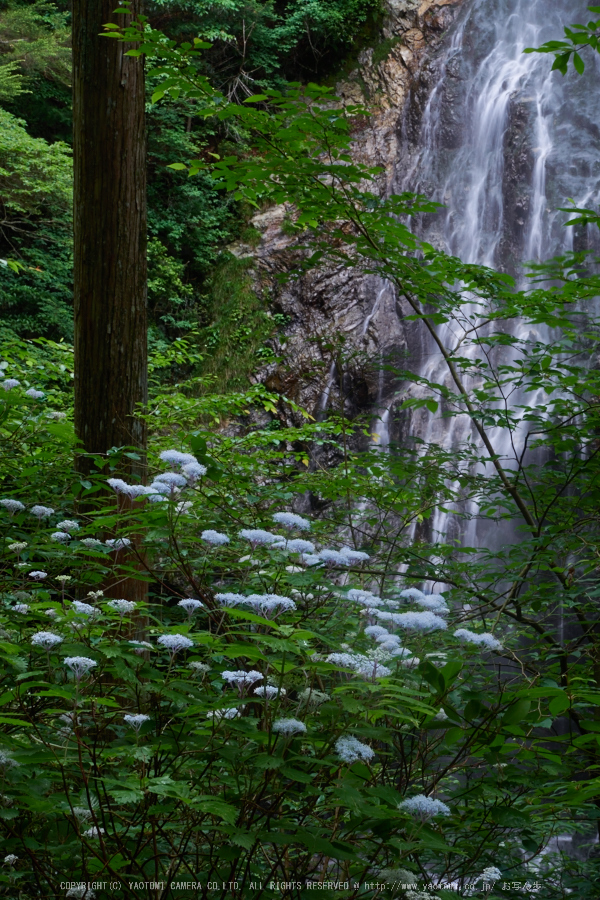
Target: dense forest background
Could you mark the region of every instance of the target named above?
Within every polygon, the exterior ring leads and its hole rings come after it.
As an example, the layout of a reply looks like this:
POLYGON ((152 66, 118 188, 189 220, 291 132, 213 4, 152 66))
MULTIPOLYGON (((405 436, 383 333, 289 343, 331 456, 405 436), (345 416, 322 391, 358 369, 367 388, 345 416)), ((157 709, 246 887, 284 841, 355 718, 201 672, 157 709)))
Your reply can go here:
MULTIPOLYGON (((0 196, 3 212, 0 235, 0 255, 21 260, 26 266, 18 279, 3 279, 0 288, 0 335, 72 341, 72 137, 70 3, 39 0, 10 0, 0 5, 0 196)), ((255 233, 247 224, 251 210, 216 188, 207 173, 193 179, 166 167, 175 160, 203 157, 210 153, 241 153, 245 150, 244 134, 192 115, 192 105, 183 101, 167 105, 148 105, 148 233, 150 349, 158 349, 192 331, 199 355, 207 356, 199 371, 217 373, 222 386, 247 383, 247 374, 270 352, 262 345, 278 322, 267 315, 267 298, 255 296, 246 273, 247 265, 226 252, 227 245, 241 235, 252 243, 255 233)), ((229 0, 207 3, 200 0, 154 0, 145 6, 150 23, 178 41, 200 35, 214 45, 196 66, 233 100, 241 101, 263 87, 280 87, 287 82, 330 81, 352 62, 361 46, 377 38, 382 16, 380 0, 294 0, 282 3, 229 0)), ((157 81, 148 79, 149 98, 157 81)))

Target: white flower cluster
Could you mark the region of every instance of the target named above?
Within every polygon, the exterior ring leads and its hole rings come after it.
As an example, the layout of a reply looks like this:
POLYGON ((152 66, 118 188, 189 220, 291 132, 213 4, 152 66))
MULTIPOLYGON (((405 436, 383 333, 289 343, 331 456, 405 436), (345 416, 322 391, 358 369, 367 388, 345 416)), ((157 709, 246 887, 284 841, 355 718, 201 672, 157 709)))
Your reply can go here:
POLYGON ((362 761, 367 762, 373 758, 375 754, 372 748, 352 736, 340 737, 336 742, 335 747, 340 759, 344 762, 351 764, 357 761, 362 761))
POLYGON ((125 548, 131 545, 131 540, 127 538, 121 538, 117 539, 110 539, 106 541, 106 547, 112 550, 120 550, 125 548))
POLYGON ((290 529, 296 528, 300 530, 310 530, 311 526, 310 521, 296 514, 287 512, 278 512, 273 515, 273 521, 290 529))
POLYGON ((301 721, 294 718, 282 718, 274 721, 272 725, 272 731, 288 736, 296 734, 305 733, 307 730, 306 725, 301 721))
POLYGON ((135 610, 137 603, 133 601, 128 601, 125 599, 113 599, 108 601, 106 605, 111 609, 117 612, 121 618, 127 614, 131 613, 135 610))
POLYGON ((10 755, 3 751, 0 751, 0 768, 3 768, 5 770, 9 768, 14 768, 19 766, 19 763, 14 760, 10 755))
POLYGON ((60 644, 64 640, 61 636, 51 632, 41 631, 33 635, 31 639, 31 644, 34 646, 40 647, 45 650, 49 651, 60 644))
POLYGON ((367 678, 372 679, 386 677, 391 674, 391 670, 382 664, 380 660, 376 658, 371 658, 362 654, 345 652, 343 653, 334 653, 327 655, 326 661, 343 668, 352 669, 355 673, 367 678))
POLYGON ((143 714, 127 714, 123 717, 125 722, 137 732, 138 732, 143 724, 150 719, 150 716, 143 714))
POLYGON ((39 520, 50 517, 54 514, 54 509, 52 508, 41 505, 35 505, 30 508, 30 513, 39 520))
POLYGON ((176 634, 169 634, 158 637, 157 643, 170 651, 174 655, 178 652, 184 649, 190 649, 193 645, 193 641, 184 635, 176 634))
POLYGON ((378 619, 390 622, 409 631, 415 631, 430 632, 436 630, 447 630, 447 622, 439 616, 431 612, 417 612, 395 613, 378 610, 376 613, 378 619))
POLYGON ((230 671, 226 670, 221 673, 222 678, 230 684, 236 684, 241 692, 245 687, 250 687, 258 681, 263 679, 264 677, 261 673, 255 670, 251 670, 247 671, 243 670, 230 671))
POLYGON ((203 608, 202 602, 196 599, 192 598, 186 598, 179 601, 177 605, 183 608, 187 612, 189 617, 196 613, 199 609, 203 608))
POLYGON ((15 499, 11 498, 0 499, 0 505, 2 505, 11 515, 17 512, 23 511, 25 509, 25 505, 21 502, 15 499))
POLYGON ((91 618, 97 617, 100 613, 96 608, 91 605, 81 601, 72 601, 72 607, 76 614, 85 616, 91 618))
POLYGON ((14 865, 18 860, 18 856, 14 854, 7 854, 9 855, 5 856, 3 861, 4 865, 14 866, 14 865))
POLYGON ((71 887, 66 893, 66 898, 72 898, 72 900, 95 900, 96 895, 94 891, 85 884, 82 884, 75 887, 71 887))
POLYGON ((97 662, 91 658, 80 656, 68 657, 63 660, 64 664, 70 668, 78 681, 85 675, 89 673, 91 669, 97 666, 97 662))
POLYGON ((19 553, 28 546, 27 542, 15 542, 8 545, 8 550, 17 553, 19 553))
POLYGON ((32 399, 44 399, 45 393, 34 388, 29 388, 24 394, 32 399))
POLYGON ((252 546, 257 546, 263 544, 270 544, 278 542, 285 541, 285 537, 281 535, 277 535, 262 529, 243 529, 238 532, 240 537, 250 542, 252 546))
POLYGON ((398 805, 399 809, 404 811, 417 818, 424 820, 440 815, 449 815, 451 811, 449 807, 441 801, 420 794, 410 798, 406 799, 398 805))
POLYGON ((71 535, 69 533, 61 531, 56 531, 51 534, 50 537, 51 540, 58 543, 67 543, 71 539, 71 535))
POLYGON ((273 685, 258 686, 253 692, 255 695, 263 697, 268 700, 279 695, 283 697, 286 695, 286 690, 273 685))
POLYGON ((480 877, 484 884, 488 884, 496 881, 502 878, 502 872, 496 867, 486 867, 483 871, 480 877))
POLYGON ((83 836, 89 838, 99 838, 100 835, 105 833, 105 829, 94 826, 85 831, 83 836))
POLYGON ((291 553, 302 554, 312 554, 315 550, 315 546, 312 542, 302 539, 295 539, 287 540, 283 539, 271 544, 271 548, 280 550, 291 553))
POLYGON ((59 522, 57 527, 63 531, 68 532, 70 535, 78 531, 80 527, 76 521, 67 519, 59 522))
POLYGON ((502 650, 503 648, 502 644, 491 633, 476 633, 466 629, 459 629, 454 632, 454 636, 458 638, 462 641, 484 647, 490 650, 502 650))
POLYGON ((20 381, 16 379, 5 379, 1 384, 1 385, 6 392, 20 385, 20 381))
POLYGON ((308 557, 308 561, 311 566, 317 563, 312 560, 317 560, 320 562, 324 562, 329 566, 343 566, 347 567, 354 564, 368 561, 371 556, 361 551, 352 550, 350 547, 344 546, 339 551, 330 549, 323 549, 314 558, 308 557))
POLYGON ((81 540, 81 544, 85 546, 86 548, 91 550, 103 548, 104 544, 100 540, 93 538, 86 538, 81 540))
POLYGON ((275 594, 258 594, 244 595, 231 592, 222 593, 216 594, 216 598, 219 603, 224 606, 229 606, 248 605, 258 614, 268 618, 271 615, 277 615, 281 612, 295 610, 296 606, 295 602, 287 597, 275 594))
POLYGON ((14 611, 24 615, 29 611, 29 606, 26 604, 20 603, 15 605, 13 608, 14 611))
POLYGON ((162 461, 174 467, 178 466, 182 467, 191 463, 197 463, 196 457, 191 454, 172 449, 168 450, 162 451, 159 456, 162 461))
POLYGON ((210 666, 204 663, 197 661, 193 661, 188 664, 188 668, 192 669, 195 674, 202 675, 207 674, 210 670, 210 666))
POLYGON ((230 540, 228 536, 212 529, 207 529, 202 532, 201 539, 213 545, 224 545, 230 543, 230 540))
POLYGON ((222 719, 230 720, 241 716, 241 709, 236 707, 222 709, 211 711, 206 714, 206 718, 213 719, 213 721, 218 721, 222 719))
POLYGON ((29 578, 39 581, 44 580, 47 576, 47 572, 40 570, 29 571, 29 578))

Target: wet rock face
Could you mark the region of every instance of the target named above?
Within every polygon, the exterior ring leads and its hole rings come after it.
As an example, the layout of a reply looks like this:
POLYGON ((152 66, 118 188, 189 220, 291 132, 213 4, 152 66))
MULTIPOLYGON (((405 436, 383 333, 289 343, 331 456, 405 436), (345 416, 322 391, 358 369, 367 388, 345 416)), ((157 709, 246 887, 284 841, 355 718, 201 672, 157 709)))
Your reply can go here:
MULTIPOLYGON (((400 361, 407 354, 407 330, 403 325, 402 311, 392 290, 377 278, 341 267, 313 271, 280 287, 274 276, 290 271, 305 251, 295 238, 285 234, 285 220, 290 211, 280 207, 255 216, 252 223, 263 236, 257 249, 238 244, 230 248, 236 255, 254 257, 257 283, 269 290, 277 308, 289 318, 289 326, 272 342, 275 353, 285 362, 266 366, 257 377, 268 386, 281 391, 318 417, 323 415, 324 407, 340 409, 341 404, 352 417, 376 408, 386 390, 389 376, 381 377, 377 370, 382 356, 400 361), (337 375, 331 376, 337 359, 337 375)), ((405 114, 406 102, 411 90, 424 104, 433 84, 422 64, 441 42, 464 0, 388 0, 382 36, 387 55, 380 59, 380 51, 368 49, 359 55, 357 68, 346 81, 337 85, 336 93, 347 104, 366 104, 372 115, 355 123, 354 152, 356 160, 385 170, 378 185, 383 196, 393 190, 406 127, 417 129, 417 116, 411 116, 408 125, 405 114)))

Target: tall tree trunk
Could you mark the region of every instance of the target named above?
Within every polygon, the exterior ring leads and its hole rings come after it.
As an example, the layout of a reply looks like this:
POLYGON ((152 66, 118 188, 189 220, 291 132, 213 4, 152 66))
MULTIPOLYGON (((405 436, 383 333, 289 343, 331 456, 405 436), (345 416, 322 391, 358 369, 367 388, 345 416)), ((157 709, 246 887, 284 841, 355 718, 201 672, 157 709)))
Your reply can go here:
MULTIPOLYGON (((142 58, 126 57, 127 44, 102 36, 103 24, 114 20, 113 12, 119 0, 73 0, 74 240, 75 390, 75 428, 83 452, 77 460, 77 469, 84 475, 96 470, 87 454, 93 454, 102 460, 112 447, 133 446, 139 453, 139 462, 125 456, 121 476, 145 477, 146 426, 135 414, 137 405, 147 401, 146 157, 144 68, 142 58)), ((145 599, 146 584, 130 577, 120 564, 125 556, 132 561, 132 551, 116 551, 114 577, 105 584, 105 593, 134 600, 145 599)), ((132 0, 132 14, 140 13, 142 0, 132 0)))
MULTIPOLYGON (((132 445, 140 450, 141 463, 126 460, 131 474, 143 475, 145 467, 146 428, 134 415, 136 405, 147 400, 146 156, 144 71, 142 58, 126 57, 127 44, 101 36, 104 23, 113 21, 117 0, 73 0, 74 231, 75 393, 75 430, 85 452, 103 455, 113 446, 132 445)), ((81 456, 77 467, 84 475, 91 470, 90 461, 81 456)), ((132 0, 132 13, 140 12, 141 0, 132 0)))

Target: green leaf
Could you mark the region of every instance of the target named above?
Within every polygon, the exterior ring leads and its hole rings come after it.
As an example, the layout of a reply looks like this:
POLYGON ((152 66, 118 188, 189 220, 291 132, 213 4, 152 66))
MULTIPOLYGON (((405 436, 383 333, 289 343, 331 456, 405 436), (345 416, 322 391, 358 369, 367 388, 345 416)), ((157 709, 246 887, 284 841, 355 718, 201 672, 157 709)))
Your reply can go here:
POLYGON ((531 707, 531 701, 522 699, 511 705, 504 715, 501 720, 503 725, 514 725, 521 724, 523 720, 527 715, 531 707))
POLYGON ((549 706, 550 713, 554 716, 558 716, 570 707, 570 698, 566 693, 562 692, 557 695, 550 701, 549 706))
POLYGON ((582 75, 584 72, 585 66, 584 62, 579 53, 575 52, 573 55, 574 66, 578 74, 582 75))

